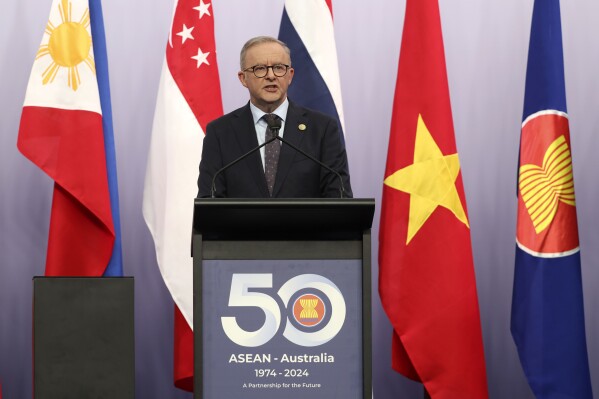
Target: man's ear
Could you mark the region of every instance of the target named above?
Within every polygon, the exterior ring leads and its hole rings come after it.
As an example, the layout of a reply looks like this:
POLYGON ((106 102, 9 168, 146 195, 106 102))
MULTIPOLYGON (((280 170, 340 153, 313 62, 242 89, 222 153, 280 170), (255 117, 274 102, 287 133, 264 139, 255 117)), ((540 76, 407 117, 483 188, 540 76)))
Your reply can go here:
POLYGON ((245 77, 245 73, 241 71, 239 71, 238 74, 238 78, 242 85, 247 88, 246 78, 245 77))

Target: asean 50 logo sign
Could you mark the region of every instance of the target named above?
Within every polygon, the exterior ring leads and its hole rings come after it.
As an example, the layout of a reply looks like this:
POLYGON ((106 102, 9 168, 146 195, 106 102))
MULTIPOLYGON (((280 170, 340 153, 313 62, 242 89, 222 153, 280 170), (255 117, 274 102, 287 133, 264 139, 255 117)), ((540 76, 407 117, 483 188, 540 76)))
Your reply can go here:
POLYGON ((273 297, 263 292, 252 291, 252 289, 273 288, 273 277, 271 273, 261 273, 255 274, 237 273, 232 276, 228 307, 257 307, 265 314, 264 322, 257 330, 249 331, 241 327, 234 316, 221 316, 222 327, 227 337, 238 345, 246 347, 257 347, 265 344, 276 336, 285 317, 284 328, 282 334, 287 340, 299 346, 312 347, 322 345, 334 338, 342 328, 346 317, 346 304, 341 291, 332 281, 318 274, 304 274, 293 277, 283 284, 277 292, 283 306, 273 297))

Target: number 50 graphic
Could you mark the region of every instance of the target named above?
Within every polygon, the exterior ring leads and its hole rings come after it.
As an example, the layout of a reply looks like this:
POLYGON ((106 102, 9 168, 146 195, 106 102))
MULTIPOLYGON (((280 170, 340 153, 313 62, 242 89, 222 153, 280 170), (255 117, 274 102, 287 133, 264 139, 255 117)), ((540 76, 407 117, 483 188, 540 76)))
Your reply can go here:
MULTIPOLYGON (((230 340, 241 346, 250 347, 257 347, 265 344, 275 336, 281 324, 281 310, 276 300, 269 295, 261 292, 249 292, 250 288, 272 288, 272 274, 268 273, 260 274, 249 274, 235 273, 232 277, 228 306, 233 307, 258 307, 265 313, 265 320, 263 325, 255 331, 246 331, 238 325, 236 318, 231 316, 221 317, 221 322, 225 333, 230 340)), ((317 331, 311 332, 300 331, 287 318, 283 334, 283 336, 293 343, 301 346, 312 347, 321 345, 329 341, 336 336, 343 326, 346 315, 346 305, 342 293, 334 283, 325 277, 315 274, 303 274, 292 278, 282 285, 277 294, 282 299, 284 306, 288 308, 291 297, 299 290, 309 288, 318 290, 325 294, 329 300, 332 309, 331 316, 326 326, 317 331)))

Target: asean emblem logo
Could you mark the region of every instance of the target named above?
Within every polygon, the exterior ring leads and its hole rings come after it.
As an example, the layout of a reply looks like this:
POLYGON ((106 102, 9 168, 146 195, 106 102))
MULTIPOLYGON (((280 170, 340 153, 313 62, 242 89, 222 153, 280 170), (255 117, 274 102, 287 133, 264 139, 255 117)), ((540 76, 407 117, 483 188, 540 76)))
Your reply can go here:
POLYGON ((305 327, 315 327, 323 321, 326 315, 326 306, 324 301, 317 295, 313 293, 308 293, 300 296, 294 301, 292 313, 296 322, 305 327))
POLYGON ((524 123, 522 129, 520 151, 520 165, 518 173, 518 213, 517 238, 519 245, 537 254, 557 255, 564 254, 577 249, 579 245, 571 152, 567 114, 556 111, 543 111, 529 117, 524 123))

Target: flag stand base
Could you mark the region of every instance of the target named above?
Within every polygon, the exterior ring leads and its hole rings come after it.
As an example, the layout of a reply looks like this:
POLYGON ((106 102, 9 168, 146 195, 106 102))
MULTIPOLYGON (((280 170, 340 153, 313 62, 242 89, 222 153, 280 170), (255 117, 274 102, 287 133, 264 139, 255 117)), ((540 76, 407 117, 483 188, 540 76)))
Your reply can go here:
POLYGON ((34 399, 50 398, 75 399, 86 397, 120 399, 133 399, 135 382, 134 355, 134 278, 72 277, 34 277, 33 282, 33 308, 34 399))

